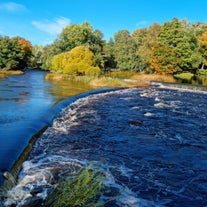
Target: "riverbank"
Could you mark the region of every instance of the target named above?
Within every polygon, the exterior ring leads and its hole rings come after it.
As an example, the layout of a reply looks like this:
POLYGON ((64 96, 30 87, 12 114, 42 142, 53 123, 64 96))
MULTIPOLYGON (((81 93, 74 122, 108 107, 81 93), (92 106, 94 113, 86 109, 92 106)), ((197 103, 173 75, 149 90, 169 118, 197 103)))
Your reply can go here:
POLYGON ((130 76, 128 72, 122 72, 116 73, 118 72, 112 72, 112 73, 100 76, 101 77, 81 76, 73 76, 65 74, 52 73, 48 73, 45 77, 46 80, 59 81, 63 81, 72 80, 74 81, 87 83, 93 87, 103 88, 104 87, 114 87, 112 88, 121 87, 146 87, 150 86, 150 82, 153 81, 164 82, 168 82, 173 83, 177 81, 171 76, 155 74, 147 74, 131 73, 130 76))
POLYGON ((23 71, 19 70, 0 70, 0 78, 6 78, 11 75, 20 75, 24 73, 23 71))

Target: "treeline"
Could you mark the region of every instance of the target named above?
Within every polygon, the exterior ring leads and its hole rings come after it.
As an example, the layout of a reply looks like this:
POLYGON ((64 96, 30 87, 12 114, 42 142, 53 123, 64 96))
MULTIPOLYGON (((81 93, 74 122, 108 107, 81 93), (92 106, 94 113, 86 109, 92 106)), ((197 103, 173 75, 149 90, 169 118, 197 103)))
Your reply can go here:
POLYGON ((92 66, 98 67, 102 70, 117 69, 121 70, 134 71, 148 73, 175 74, 188 71, 192 73, 196 73, 198 69, 205 69, 207 66, 207 24, 201 23, 191 23, 186 20, 180 20, 175 17, 172 21, 166 22, 162 25, 155 23, 148 28, 138 29, 131 34, 126 30, 120 30, 107 42, 103 41, 103 36, 100 30, 94 30, 90 24, 86 22, 80 25, 74 24, 67 26, 52 44, 45 47, 41 56, 43 65, 41 67, 52 70, 57 70, 64 73, 71 73, 78 70, 75 65, 71 66, 72 62, 71 62, 72 54, 69 59, 70 63, 68 63, 66 58, 58 58, 64 60, 61 64, 66 67, 57 67, 58 57, 67 53, 77 46, 83 46, 88 48, 95 56, 95 63, 93 62, 92 66), (66 65, 70 64, 70 68, 66 65))
POLYGON ((31 63, 32 53, 33 48, 30 42, 31 41, 26 40, 23 38, 19 37, 15 37, 11 38, 7 36, 4 37, 0 36, 0 69, 4 70, 8 70, 13 69, 13 70, 18 69, 22 69, 26 67, 31 63))
MULTIPOLYGON (((31 67, 40 67, 47 70, 57 71, 61 73, 74 74, 98 75, 101 71, 107 71, 113 69, 127 71, 133 71, 147 73, 172 74, 176 74, 184 72, 198 73, 207 70, 207 23, 192 23, 185 20, 180 20, 175 18, 170 21, 166 22, 162 25, 155 23, 149 27, 135 30, 132 34, 127 30, 121 30, 115 33, 113 38, 108 41, 104 41, 102 32, 99 30, 94 30, 90 23, 86 22, 79 24, 71 24, 64 28, 53 43, 44 47, 37 46, 33 48, 32 54, 28 51, 28 55, 25 60, 29 63, 31 67), (30 61, 27 60, 30 56, 30 61)), ((0 68, 11 68, 1 61, 0 68)), ((3 41, 1 36, 0 47, 5 47, 3 41)), ((0 59, 6 59, 5 55, 0 54, 0 59)), ((17 40, 16 44, 18 48, 22 46, 17 40)), ((1 48, 0 53, 3 53, 1 48)))

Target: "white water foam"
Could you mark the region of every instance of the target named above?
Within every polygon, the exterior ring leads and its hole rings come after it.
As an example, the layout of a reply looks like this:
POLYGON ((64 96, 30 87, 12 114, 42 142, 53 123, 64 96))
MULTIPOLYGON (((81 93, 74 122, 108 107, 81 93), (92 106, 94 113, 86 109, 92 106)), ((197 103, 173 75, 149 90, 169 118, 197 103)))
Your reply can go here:
MULTIPOLYGON (((184 147, 183 143, 197 142, 201 140, 191 138, 197 135, 196 129, 189 120, 194 118, 202 107, 195 105, 195 111, 190 110, 191 106, 188 106, 189 100, 193 100, 188 98, 182 102, 178 101, 183 95, 183 93, 174 93, 174 91, 151 89, 127 89, 127 90, 95 95, 78 100, 63 110, 60 114, 54 121, 52 127, 48 128, 41 138, 38 139, 34 147, 37 154, 42 153, 38 158, 34 152, 32 160, 25 162, 17 186, 8 194, 8 198, 6 202, 15 203, 20 206, 24 201, 31 197, 33 191, 38 186, 42 186, 37 195, 44 199, 47 194, 47 189, 55 185, 56 176, 60 176, 70 168, 73 174, 81 167, 86 166, 91 161, 96 160, 96 165, 101 167, 102 172, 106 175, 105 185, 112 189, 112 197, 115 196, 115 202, 116 206, 137 207, 143 207, 147 206, 156 207, 162 207, 176 204, 178 198, 184 198, 189 200, 194 199, 189 192, 196 187, 192 185, 195 180, 186 185, 184 184, 186 170, 192 170, 192 166, 198 161, 197 157, 188 167, 188 162, 191 162, 190 158, 194 152, 192 147, 184 147), (138 126, 130 127, 130 120, 139 123, 138 126), (97 160, 102 158, 106 158, 106 165, 97 160), (114 96, 118 97, 112 103, 105 100, 112 100, 114 96), (163 104, 169 110, 163 110, 160 104, 163 104), (185 115, 189 109, 189 119, 185 115), (121 94, 122 99, 116 94, 121 94), (103 121, 103 117, 108 118, 103 121), (97 124, 101 128, 96 128, 97 124), (181 156, 186 155, 186 159, 181 156), (19 190, 19 194, 14 192, 19 190), (179 176, 181 176, 178 183, 179 176)), ((198 117, 205 119, 204 112, 198 117)), ((198 155, 203 148, 199 148, 198 155)), ((181 204, 182 199, 178 200, 181 204)), ((199 159, 204 157, 200 155, 199 159)), ((201 192, 197 192, 199 196, 201 192)), ((203 106, 206 106, 204 101, 203 106)))
POLYGON ((39 191, 36 196, 37 196, 43 200, 47 197, 48 192, 53 186, 56 181, 54 176, 55 174, 59 176, 63 173, 70 171, 70 175, 76 174, 79 169, 82 168, 85 163, 77 160, 71 159, 69 157, 53 156, 52 155, 47 157, 41 158, 39 157, 35 159, 39 160, 37 162, 33 161, 25 161, 22 166, 22 170, 19 176, 18 183, 17 185, 7 192, 5 196, 6 198, 4 202, 4 206, 8 206, 15 205, 18 207, 22 206, 29 198, 33 197, 32 193, 35 189, 39 189, 39 191))

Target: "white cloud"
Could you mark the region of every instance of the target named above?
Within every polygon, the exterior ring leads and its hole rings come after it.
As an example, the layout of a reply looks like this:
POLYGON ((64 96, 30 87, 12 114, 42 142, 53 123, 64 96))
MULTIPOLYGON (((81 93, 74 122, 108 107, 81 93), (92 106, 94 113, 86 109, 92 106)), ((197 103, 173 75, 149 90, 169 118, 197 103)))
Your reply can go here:
POLYGON ((52 21, 48 20, 40 21, 32 21, 32 24, 37 28, 42 31, 43 31, 52 35, 56 35, 60 33, 61 33, 62 29, 68 25, 70 24, 70 20, 68 18, 62 17, 58 17, 60 18, 56 18, 52 21))
POLYGON ((1 3, 0 6, 0 10, 2 10, 10 12, 27 12, 28 10, 24 5, 15 3, 13 2, 8 2, 6 3, 1 3))
POLYGON ((142 26, 146 26, 148 23, 148 21, 144 20, 142 20, 136 23, 137 28, 138 27, 142 26))

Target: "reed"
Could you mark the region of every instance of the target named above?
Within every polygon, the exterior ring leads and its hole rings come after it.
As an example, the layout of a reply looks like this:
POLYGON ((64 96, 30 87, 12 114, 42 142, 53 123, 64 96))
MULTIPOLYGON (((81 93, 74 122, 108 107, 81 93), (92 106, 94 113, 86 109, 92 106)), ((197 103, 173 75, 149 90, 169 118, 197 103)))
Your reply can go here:
POLYGON ((47 75, 46 73, 45 79, 48 80, 59 81, 66 80, 75 81, 79 82, 88 83, 93 79, 95 79, 91 76, 82 76, 70 75, 66 74, 54 73, 48 73, 47 75))
POLYGON ((151 81, 166 82, 176 82, 175 78, 173 76, 169 75, 153 74, 137 74, 133 76, 132 75, 131 79, 139 81, 137 82, 140 83, 149 83, 151 81))
POLYGON ((103 206, 103 203, 99 201, 99 199, 102 194, 102 192, 105 187, 103 183, 105 176, 101 173, 99 169, 93 170, 92 167, 92 162, 86 169, 82 170, 80 170, 78 174, 76 176, 69 179, 66 177, 59 181, 59 183, 53 192, 49 195, 47 200, 46 202, 46 206, 55 207, 78 207, 82 206, 87 207, 94 207, 103 206))

